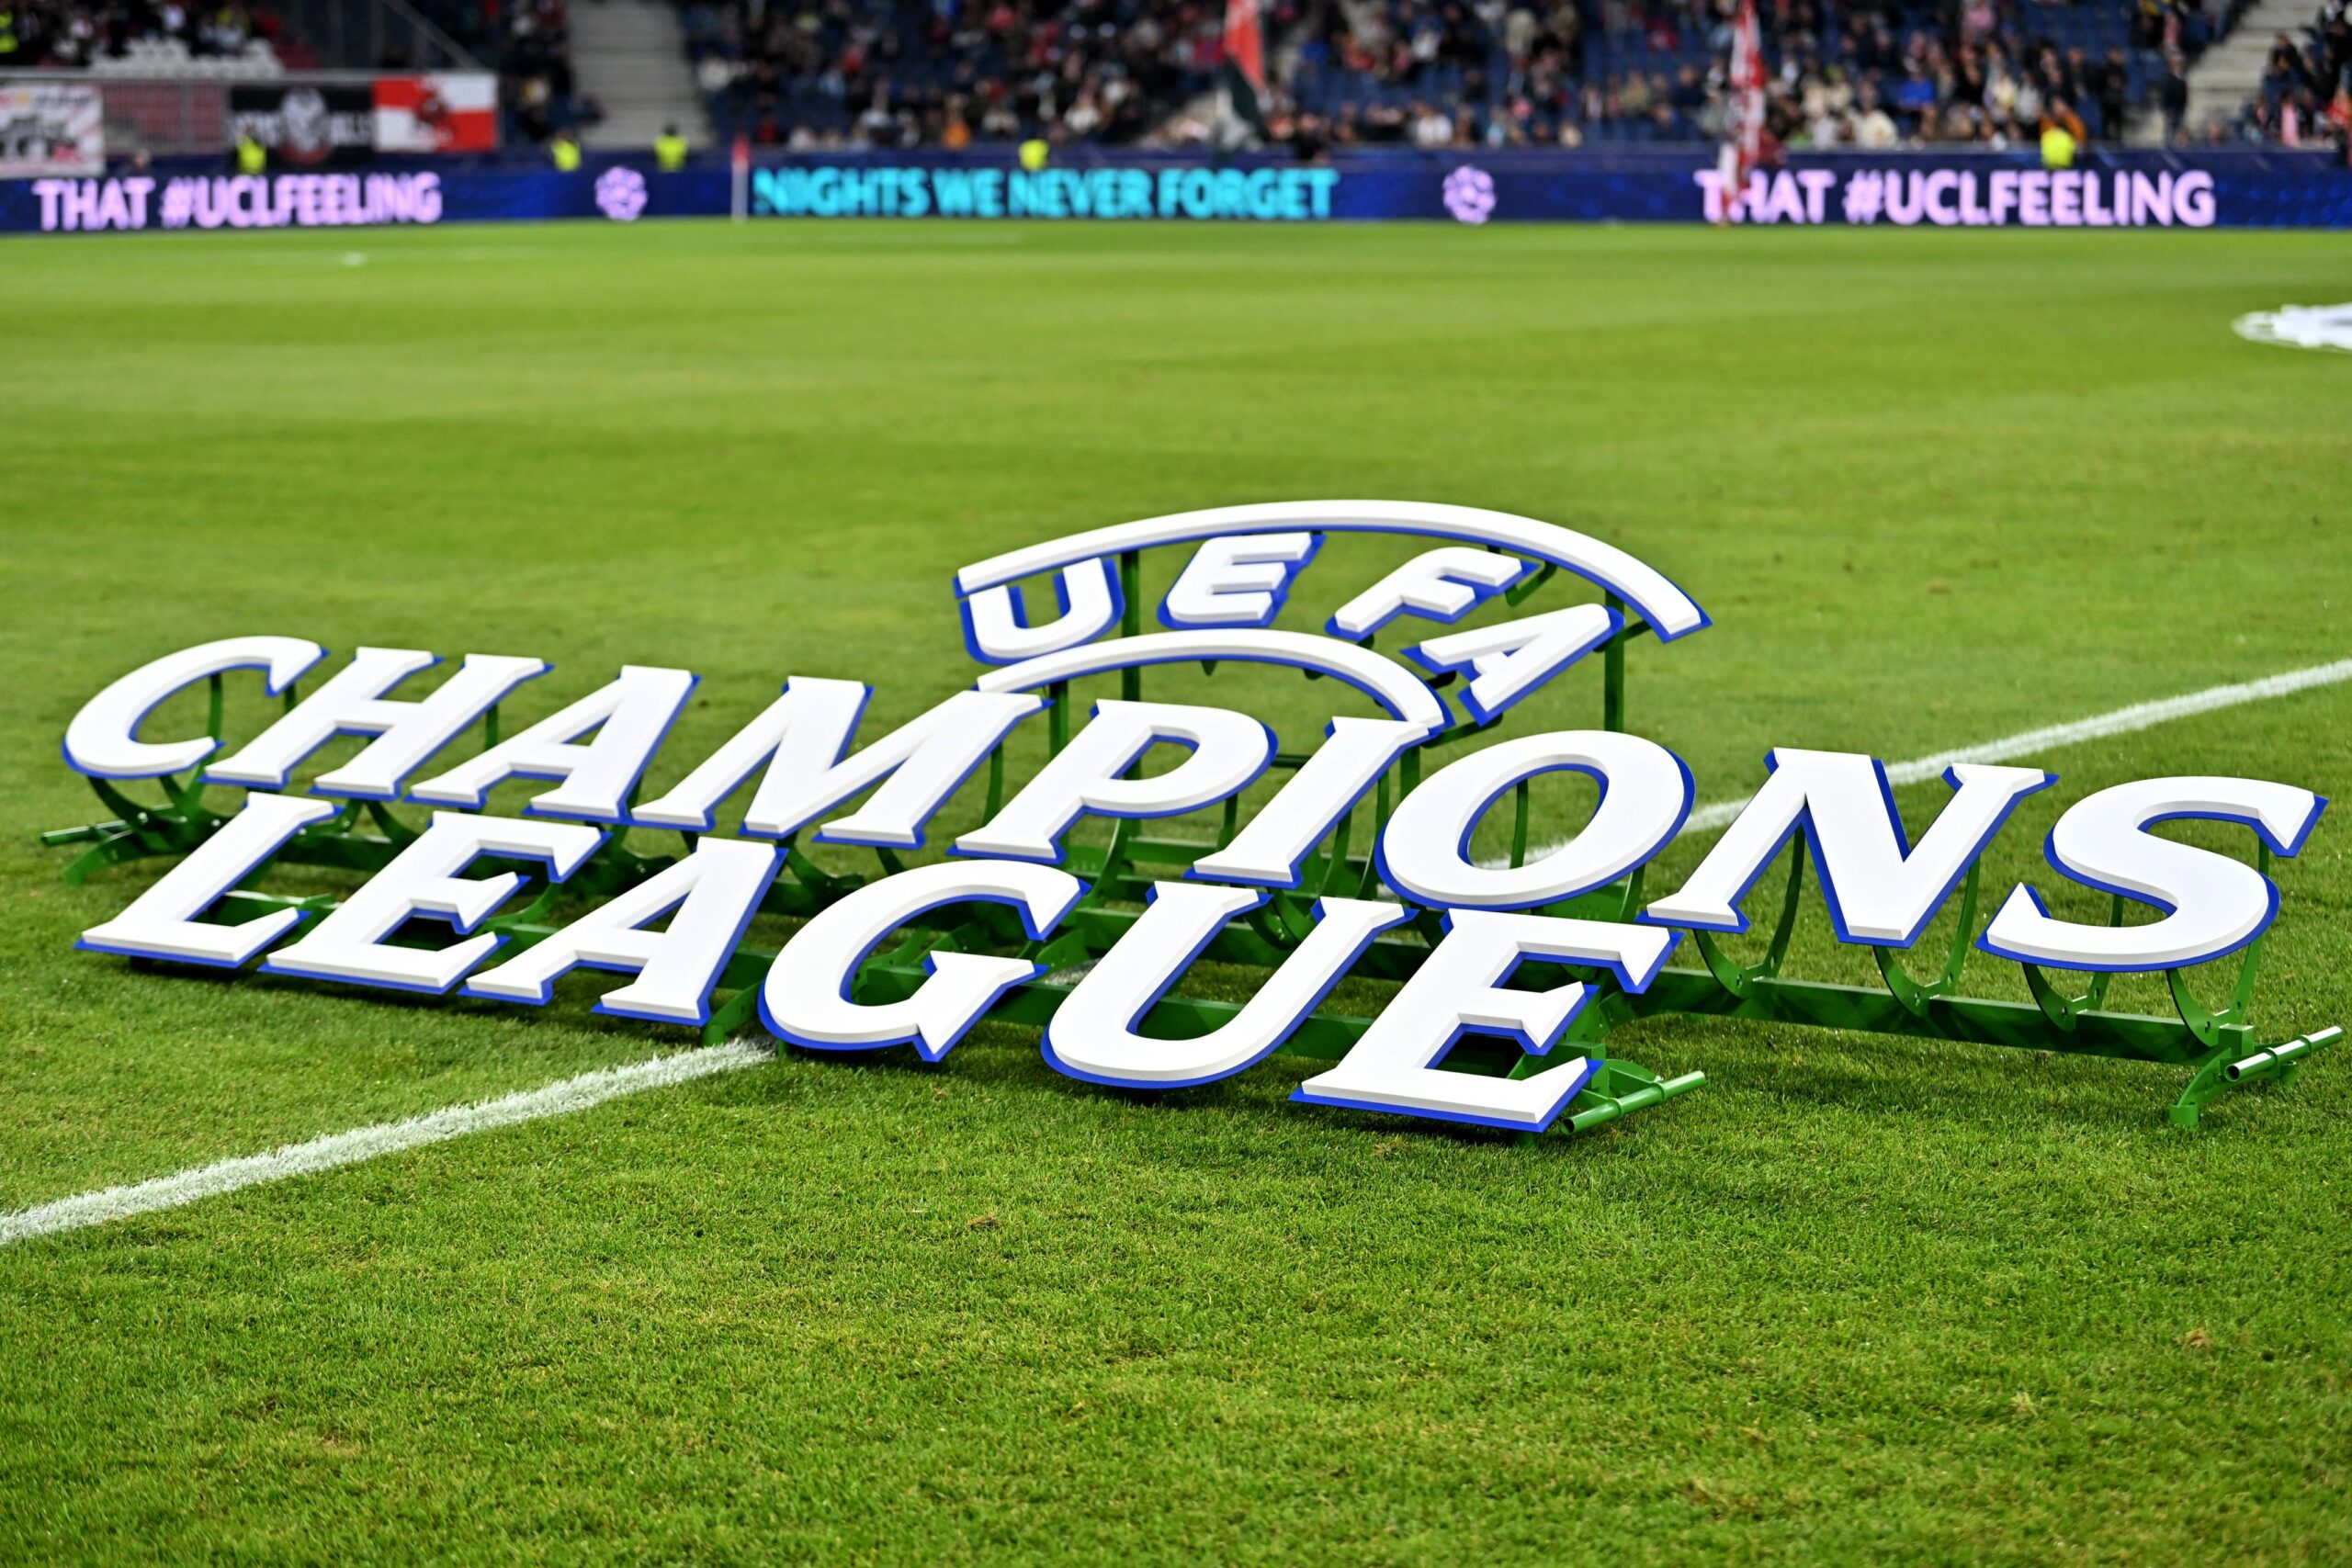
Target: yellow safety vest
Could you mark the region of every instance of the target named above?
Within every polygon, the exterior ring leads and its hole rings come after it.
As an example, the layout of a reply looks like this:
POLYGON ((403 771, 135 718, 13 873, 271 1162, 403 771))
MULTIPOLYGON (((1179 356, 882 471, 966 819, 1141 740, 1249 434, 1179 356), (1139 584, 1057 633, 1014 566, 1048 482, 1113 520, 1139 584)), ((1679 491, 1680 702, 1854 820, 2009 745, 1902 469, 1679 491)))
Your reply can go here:
POLYGON ((2042 132, 2041 138, 2041 159, 2045 169, 2057 170, 2071 169, 2075 161, 2077 143, 2073 135, 2062 126, 2053 125, 2042 132))
POLYGON ((674 172, 684 167, 689 154, 689 144, 684 137, 665 135, 655 138, 654 147, 659 165, 662 172, 674 172))
POLYGON ((581 167, 582 154, 577 143, 567 138, 559 138, 550 143, 549 151, 555 168, 563 173, 576 172, 581 167))
POLYGON ((240 174, 251 175, 262 174, 266 167, 267 156, 266 149, 248 134, 240 138, 236 145, 236 162, 240 174))

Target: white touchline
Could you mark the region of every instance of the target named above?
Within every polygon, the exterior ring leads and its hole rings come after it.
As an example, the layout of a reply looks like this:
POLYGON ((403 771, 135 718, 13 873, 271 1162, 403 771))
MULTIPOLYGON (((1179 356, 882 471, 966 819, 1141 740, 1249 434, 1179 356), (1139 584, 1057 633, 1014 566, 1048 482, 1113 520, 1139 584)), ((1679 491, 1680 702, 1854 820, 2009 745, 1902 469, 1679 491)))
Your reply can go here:
MULTIPOLYGON (((140 1183, 77 1195, 0 1216, 0 1245, 175 1206, 239 1189, 347 1165, 489 1129, 584 1110, 605 1100, 771 1061, 774 1054, 764 1047, 733 1042, 581 1076, 480 1104, 449 1108, 398 1122, 365 1127, 140 1183)), ((2000 761, 2113 735, 2141 730, 2192 715, 2262 701, 2352 679, 2352 658, 2249 682, 2208 689, 1886 766, 1890 782, 1899 786, 1935 778, 1952 763, 2000 761)), ((1728 826, 1751 796, 1699 807, 1685 821, 1684 834, 1728 826)), ((1532 857, 1560 847, 1555 844, 1530 849, 1532 857)))
MULTIPOLYGON (((2124 707, 2108 713, 1888 765, 1885 770, 1890 784, 1900 786, 1935 779, 1954 763, 2004 761, 2107 737, 2145 729, 2189 716, 2279 697, 2312 688, 2352 680, 2352 658, 2258 679, 2124 707)), ((1695 807, 1684 823, 1681 835, 1728 827, 1754 797, 1744 795, 1695 807)), ((1529 848, 1530 859, 1552 852, 1567 840, 1529 848)), ((1479 863, 1489 866, 1506 865, 1508 857, 1491 857, 1479 863)))
POLYGON ((231 1159, 144 1182, 87 1192, 0 1216, 0 1246, 183 1204, 240 1189, 341 1167, 493 1128, 582 1111, 610 1100, 774 1060, 764 1046, 732 1042, 582 1075, 481 1103, 452 1107, 406 1120, 345 1131, 255 1156, 231 1159))

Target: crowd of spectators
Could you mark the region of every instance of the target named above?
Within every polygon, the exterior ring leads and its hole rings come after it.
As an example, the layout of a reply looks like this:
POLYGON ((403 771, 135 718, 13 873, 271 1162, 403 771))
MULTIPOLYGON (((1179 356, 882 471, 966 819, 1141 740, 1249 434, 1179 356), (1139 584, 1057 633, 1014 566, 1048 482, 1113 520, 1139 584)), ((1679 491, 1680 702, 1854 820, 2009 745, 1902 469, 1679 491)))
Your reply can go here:
POLYGON ((243 56, 256 40, 268 44, 285 65, 296 68, 310 63, 308 54, 284 38, 275 12, 249 9, 232 0, 209 6, 201 0, 107 0, 100 5, 83 0, 0 0, 0 70, 88 68, 105 59, 123 57, 139 43, 175 45, 192 59, 243 56))
MULTIPOLYGON (((1311 143, 1397 141, 1436 145, 1711 140, 1723 135, 1733 0, 1389 0, 1326 13, 1303 49, 1284 116, 1292 138, 1311 143)), ((2185 45, 2213 32, 2201 0, 2143 0, 2143 9, 2013 0, 1945 0, 1934 9, 1907 9, 1888 0, 1765 0, 1758 16, 1770 70, 1767 115, 1772 134, 1787 146, 1885 148, 1918 142, 2029 142, 2054 120, 2081 140, 2121 138, 2131 107, 2154 85, 2155 50, 2168 35, 2185 45)))
MULTIPOLYGON (((1221 0, 680 0, 688 51, 721 130, 774 147, 966 145, 977 141, 1205 141, 1216 128, 1196 107, 1216 83, 1223 17, 1221 0)), ((2174 138, 2343 146, 2352 140, 2352 0, 2327 0, 2306 33, 2276 37, 2259 93, 2234 124, 2184 126, 2188 65, 2234 23, 2248 0, 1762 0, 1770 134, 1783 146, 1883 149, 1922 143, 2024 144, 2054 124, 2080 141, 2120 140, 2135 107, 2158 109, 2174 138)), ((1264 15, 1268 37, 1293 39, 1295 59, 1269 96, 1272 136, 1310 158, 1333 146, 1401 142, 1427 147, 1720 140, 1727 113, 1726 72, 1736 0, 1273 0, 1264 15)), ((141 43, 175 42, 192 56, 234 55, 265 39, 291 68, 314 63, 271 12, 222 0, 0 0, 0 68, 83 68, 141 43)), ((541 141, 599 118, 575 89, 569 55, 567 0, 417 0, 426 18, 501 72, 508 139, 541 141)))
POLYGON ((2302 40, 2283 33, 2275 36, 2258 93, 2233 130, 2236 136, 2294 146, 2327 146, 2352 152, 2352 6, 2345 0, 2327 0, 2302 40))
MULTIPOLYGON (((689 51, 719 126, 768 146, 962 146, 978 140, 1206 141, 1217 129, 1197 107, 1219 65, 1222 6, 1216 0, 682 0, 689 51)), ((1269 99, 1272 135, 1309 158, 1333 146, 1386 142, 1454 147, 1718 140, 1725 133, 1727 63, 1736 0, 1280 0, 1267 8, 1266 34, 1296 45, 1269 99)), ((2135 110, 2152 109, 2179 136, 2189 67, 2237 22, 2249 0, 1762 0, 1769 135, 1786 147, 1884 149, 1920 144, 2029 145, 2055 127, 2078 142, 2123 140, 2135 110)), ((2352 0, 2328 0, 2306 42, 2279 38, 2260 93, 2239 124, 2205 130, 2210 137, 2316 144, 2352 135, 2352 0)))
MULTIPOLYGON (((848 145, 959 147, 978 140, 1138 141, 1213 85, 1221 53, 1222 6, 1214 0, 685 0, 683 12, 689 54, 721 131, 740 131, 759 144, 800 147, 848 145)), ((1291 20, 1287 9, 1272 9, 1269 30, 1291 20)))

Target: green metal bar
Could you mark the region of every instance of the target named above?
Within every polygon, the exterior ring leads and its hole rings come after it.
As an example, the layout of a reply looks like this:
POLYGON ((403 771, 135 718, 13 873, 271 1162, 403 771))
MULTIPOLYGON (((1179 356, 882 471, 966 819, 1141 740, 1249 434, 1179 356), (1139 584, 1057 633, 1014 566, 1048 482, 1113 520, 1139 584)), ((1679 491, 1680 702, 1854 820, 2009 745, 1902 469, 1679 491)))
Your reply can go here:
POLYGON ((1971 863, 1966 874, 1961 909, 1955 924, 1955 931, 1943 970, 1935 979, 1923 983, 1911 978, 1894 950, 1881 945, 1871 948, 1887 989, 1906 1010, 1923 1018, 1933 998, 1954 995, 1974 935, 1980 876, 1978 864, 1971 863))
MULTIPOLYGON (((1611 732, 1623 732, 1626 727, 1624 685, 1625 674, 1624 648, 1629 633, 1622 629, 1609 638, 1603 648, 1603 728, 1611 732)), ((1622 615, 1625 604, 1613 592, 1604 594, 1604 606, 1622 615)))
POLYGON ((1514 608, 1532 596, 1543 585, 1554 577, 1558 570, 1555 563, 1547 561, 1541 564, 1539 570, 1506 589, 1504 597, 1507 604, 1514 608))
MULTIPOLYGON (((1142 608, 1140 601, 1140 559, 1138 550, 1129 550, 1120 553, 1119 572, 1123 597, 1122 637, 1134 637, 1142 630, 1142 608)), ((1130 702, 1141 701, 1142 671, 1141 667, 1130 666, 1120 671, 1122 699, 1130 702)))
POLYGON ((1778 975, 1792 939, 1802 894, 1806 853, 1804 836, 1798 834, 1790 840, 1790 869, 1776 925, 1765 958, 1756 965, 1742 965, 1725 952, 1712 932, 1692 931, 1693 944, 1720 988, 1735 1000, 1746 1000, 1753 992, 1756 983, 1778 975))
MULTIPOLYGON (((2175 1020, 2117 1013, 2086 1012, 2072 1033, 2052 1032, 2039 1008, 2030 1003, 1941 997, 1930 999, 1924 1015, 1913 1013, 1883 990, 1758 976, 1746 998, 1729 996, 1712 974, 1668 968, 1645 994, 1623 997, 1629 1017, 1643 1018, 1679 1014, 1734 1018, 2093 1055, 2177 1066, 2193 1065, 2206 1054, 2199 1043, 2175 1020)), ((2242 1024, 2222 1026, 2223 1037, 2245 1041, 2249 1031, 2242 1024)))

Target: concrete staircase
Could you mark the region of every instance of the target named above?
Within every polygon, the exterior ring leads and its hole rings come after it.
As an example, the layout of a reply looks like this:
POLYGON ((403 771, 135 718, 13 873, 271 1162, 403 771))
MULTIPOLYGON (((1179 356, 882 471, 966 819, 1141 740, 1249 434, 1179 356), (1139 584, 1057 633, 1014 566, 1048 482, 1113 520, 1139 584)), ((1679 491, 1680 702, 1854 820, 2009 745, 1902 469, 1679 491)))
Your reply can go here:
POLYGON ((708 150, 715 138, 687 59, 677 11, 664 0, 576 0, 569 8, 571 48, 576 91, 599 102, 607 118, 582 132, 582 144, 592 149, 646 152, 665 125, 673 123, 697 150, 708 150))
MULTIPOLYGON (((2312 25, 2318 9, 2315 0, 2262 0, 2246 11, 2226 39, 2210 47, 2188 73, 2189 95, 2183 132, 2199 138, 2212 121, 2234 122, 2244 107, 2256 96, 2276 36, 2283 32, 2301 43, 2303 32, 2312 25)), ((2143 133, 2150 142, 2161 141, 2161 116, 2150 114, 2143 133)))

